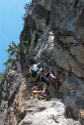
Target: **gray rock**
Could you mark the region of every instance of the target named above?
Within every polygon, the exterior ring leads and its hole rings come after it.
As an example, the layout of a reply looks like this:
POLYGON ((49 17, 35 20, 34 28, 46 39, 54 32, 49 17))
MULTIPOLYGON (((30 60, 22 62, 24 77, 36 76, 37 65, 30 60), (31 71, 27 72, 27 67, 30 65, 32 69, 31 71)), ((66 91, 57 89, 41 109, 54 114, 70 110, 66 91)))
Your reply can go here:
POLYGON ((27 113, 25 117, 19 124, 20 125, 30 124, 31 125, 40 125, 38 124, 43 125, 50 125, 48 124, 55 125, 63 125, 61 124, 67 125, 71 124, 72 125, 76 125, 74 124, 79 125, 81 125, 80 122, 70 119, 67 119, 65 116, 65 107, 63 103, 55 99, 49 101, 41 100, 43 101, 35 100, 28 100, 30 101, 26 102, 25 106, 27 106, 24 108, 29 108, 29 110, 32 106, 33 109, 30 113, 28 109, 27 112, 27 113), (39 110, 39 108, 43 108, 41 107, 46 107, 42 110, 39 110))

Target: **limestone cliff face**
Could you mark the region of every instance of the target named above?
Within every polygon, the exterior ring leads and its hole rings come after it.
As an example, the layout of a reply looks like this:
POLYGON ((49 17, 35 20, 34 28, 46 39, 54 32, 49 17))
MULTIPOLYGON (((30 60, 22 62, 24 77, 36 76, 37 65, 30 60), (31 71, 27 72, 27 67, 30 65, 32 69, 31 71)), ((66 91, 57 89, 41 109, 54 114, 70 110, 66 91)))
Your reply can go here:
POLYGON ((32 0, 32 4, 26 18, 25 17, 24 27, 21 33, 20 38, 20 59, 19 56, 6 73, 3 80, 0 85, 0 125, 62 125, 60 124, 69 125, 79 125, 84 124, 84 37, 83 39, 84 33, 84 0, 32 0), (27 71, 29 66, 33 63, 39 62, 41 60, 43 61, 42 66, 45 72, 50 71, 55 75, 56 75, 57 79, 55 80, 50 79, 52 83, 49 88, 50 96, 50 101, 42 100, 29 100, 30 90, 33 85, 33 79, 28 78, 28 73, 27 71))
POLYGON ((0 84, 0 125, 14 125, 15 121, 14 118, 14 112, 15 102, 14 104, 16 94, 18 93, 19 87, 22 82, 22 78, 23 78, 22 76, 20 62, 19 58, 17 58, 11 66, 6 72, 6 74, 5 74, 3 79, 0 84), (13 122, 14 122, 14 123, 10 123, 13 122))
POLYGON ((84 57, 84 37, 83 39, 84 31, 84 15, 84 8, 83 10, 84 4, 84 0, 37 0, 33 0, 31 9, 29 11, 28 15, 25 20, 25 25, 20 37, 21 43, 21 60, 26 60, 21 62, 23 73, 26 77, 26 71, 25 64, 29 64, 29 63, 41 60, 43 61, 43 66, 45 70, 45 72, 50 70, 51 71, 59 78, 53 84, 54 91, 52 93, 52 89, 50 89, 51 95, 56 95, 56 90, 58 90, 58 96, 62 96, 63 100, 67 107, 72 109, 75 116, 77 119, 77 115, 80 109, 84 109, 84 57), (30 42, 29 46, 26 46, 23 42, 28 40, 30 42), (25 49, 29 50, 25 52, 25 49))

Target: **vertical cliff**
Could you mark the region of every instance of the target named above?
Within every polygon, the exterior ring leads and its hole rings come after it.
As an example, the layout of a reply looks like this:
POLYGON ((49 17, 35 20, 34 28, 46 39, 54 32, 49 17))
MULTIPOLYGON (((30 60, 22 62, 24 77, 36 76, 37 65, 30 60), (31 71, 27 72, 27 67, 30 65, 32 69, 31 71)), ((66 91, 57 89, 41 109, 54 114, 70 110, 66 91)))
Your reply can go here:
POLYGON ((53 86, 54 90, 52 93, 52 87, 50 90, 52 96, 54 95, 55 97, 57 89, 59 97, 60 95, 68 109, 72 109, 72 111, 74 115, 74 117, 78 118, 78 113, 80 109, 84 109, 84 104, 83 106, 84 100, 84 92, 83 94, 84 88, 84 41, 83 37, 84 31, 83 33, 84 24, 83 26, 84 5, 84 1, 82 0, 53 0, 32 0, 32 5, 26 18, 25 21, 24 27, 20 37, 21 43, 21 62, 23 74, 26 76, 26 70, 25 68, 26 64, 29 65, 33 62, 37 62, 40 60, 44 61, 43 62, 43 67, 45 70, 45 72, 50 70, 51 71, 59 78, 57 80, 53 82, 53 86), (27 41, 29 41, 29 45, 23 44, 27 41))
POLYGON ((1 109, 0 120, 0 125, 50 125, 62 125, 60 124, 69 125, 79 125, 84 124, 84 37, 83 39, 84 33, 84 0, 32 0, 32 3, 24 20, 24 26, 20 36, 20 53, 12 65, 6 73, 3 80, 0 85, 1 86, 0 95, 1 93, 0 100, 1 109), (41 59, 42 63, 43 61, 42 66, 45 72, 50 71, 57 77, 56 81, 51 79, 51 84, 49 88, 50 96, 49 101, 43 100, 29 100, 30 91, 33 85, 33 79, 30 79, 28 75, 28 67, 32 65, 32 63, 38 63, 41 59), (80 124, 79 119, 81 122, 80 124))

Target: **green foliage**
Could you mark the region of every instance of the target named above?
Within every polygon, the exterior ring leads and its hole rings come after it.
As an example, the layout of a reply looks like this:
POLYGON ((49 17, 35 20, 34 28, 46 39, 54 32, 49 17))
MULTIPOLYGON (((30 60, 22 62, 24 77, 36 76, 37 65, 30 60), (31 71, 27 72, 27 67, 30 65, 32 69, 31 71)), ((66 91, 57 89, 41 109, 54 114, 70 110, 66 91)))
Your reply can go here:
POLYGON ((14 41, 12 41, 9 46, 8 50, 6 50, 10 57, 12 56, 13 58, 16 57, 16 56, 19 51, 19 45, 16 45, 14 41))
POLYGON ((30 42, 28 40, 26 41, 25 42, 26 46, 28 46, 30 42))
POLYGON ((2 78, 2 73, 0 71, 0 78, 2 78))
POLYGON ((4 74, 0 72, 0 84, 1 82, 4 78, 4 74))
POLYGON ((32 6, 32 3, 31 2, 27 4, 26 3, 24 7, 25 11, 24 17, 22 17, 24 21, 26 17, 27 17, 28 13, 32 6))
POLYGON ((24 53, 26 54, 28 51, 28 47, 30 43, 30 41, 26 40, 25 43, 26 47, 25 45, 24 53))
POLYGON ((4 64, 7 68, 11 63, 12 65, 13 60, 17 57, 16 56, 20 51, 20 44, 16 45, 14 41, 12 41, 9 45, 9 46, 8 50, 6 50, 9 55, 8 59, 5 63, 4 61, 4 64))
POLYGON ((28 11, 31 9, 32 3, 31 2, 27 4, 26 3, 24 8, 27 12, 28 11))
POLYGON ((7 61, 3 63, 6 67, 10 66, 12 64, 13 60, 12 58, 8 58, 8 60, 7 61))

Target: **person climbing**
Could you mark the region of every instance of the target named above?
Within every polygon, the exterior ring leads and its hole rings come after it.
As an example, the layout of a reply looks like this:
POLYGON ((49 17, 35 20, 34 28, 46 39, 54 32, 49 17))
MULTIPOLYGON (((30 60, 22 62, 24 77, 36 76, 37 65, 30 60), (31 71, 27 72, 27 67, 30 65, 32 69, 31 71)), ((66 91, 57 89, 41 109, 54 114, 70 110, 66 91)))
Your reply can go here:
POLYGON ((50 84, 49 76, 53 78, 54 79, 56 79, 56 75, 55 77, 51 72, 46 72, 48 73, 44 74, 40 77, 40 81, 42 81, 44 83, 43 88, 42 94, 43 92, 43 94, 47 94, 48 96, 49 93, 48 88, 50 84))
POLYGON ((38 86, 34 86, 32 89, 32 97, 38 99, 43 99, 43 98, 42 94, 41 96, 42 92, 41 90, 39 90, 38 86))
POLYGON ((36 82, 35 80, 36 84, 39 80, 39 82, 43 82, 44 83, 43 87, 42 94, 48 95, 49 93, 48 88, 50 84, 49 76, 53 78, 53 79, 57 79, 56 78, 51 72, 47 72, 46 75, 42 68, 40 68, 40 67, 42 63, 42 61, 38 62, 40 63, 34 64, 30 67, 30 70, 33 78, 34 77, 35 78, 36 76, 36 82))
POLYGON ((28 73, 33 77, 39 77, 40 73, 40 70, 41 72, 42 68, 40 68, 40 66, 42 63, 42 61, 38 62, 37 64, 33 64, 32 66, 28 68, 28 73))

